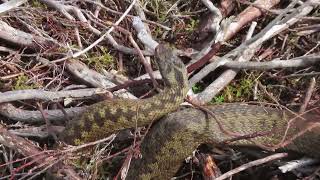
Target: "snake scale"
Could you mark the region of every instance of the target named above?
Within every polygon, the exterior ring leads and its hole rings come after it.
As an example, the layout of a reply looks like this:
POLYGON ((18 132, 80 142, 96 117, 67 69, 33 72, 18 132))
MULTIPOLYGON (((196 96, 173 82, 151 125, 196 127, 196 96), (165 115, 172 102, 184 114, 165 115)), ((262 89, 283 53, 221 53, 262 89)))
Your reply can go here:
MULTIPOLYGON (((230 143, 233 145, 253 145, 273 148, 289 139, 290 144, 283 145, 285 149, 297 151, 318 157, 320 157, 320 149, 315 147, 320 147, 320 137, 319 116, 315 113, 308 113, 298 118, 292 119, 295 115, 290 112, 273 108, 253 105, 237 104, 223 104, 205 107, 214 114, 214 118, 204 111, 189 108, 172 113, 155 123, 143 141, 141 147, 142 158, 133 160, 129 170, 127 179, 168 179, 175 174, 184 158, 188 156, 199 144, 207 142, 213 142, 218 143, 230 139, 244 135, 253 134, 260 132, 265 132, 264 136, 260 136, 249 139, 244 139, 230 143)), ((143 126, 177 109, 182 102, 188 90, 188 85, 186 68, 179 58, 174 54, 170 48, 160 44, 156 49, 155 54, 159 68, 165 84, 165 89, 158 94, 150 98, 139 100, 128 100, 120 99, 103 101, 90 106, 79 119, 76 118, 68 123, 65 130, 60 137, 64 141, 70 144, 80 144, 100 139, 109 135, 118 130, 139 126, 143 126)))

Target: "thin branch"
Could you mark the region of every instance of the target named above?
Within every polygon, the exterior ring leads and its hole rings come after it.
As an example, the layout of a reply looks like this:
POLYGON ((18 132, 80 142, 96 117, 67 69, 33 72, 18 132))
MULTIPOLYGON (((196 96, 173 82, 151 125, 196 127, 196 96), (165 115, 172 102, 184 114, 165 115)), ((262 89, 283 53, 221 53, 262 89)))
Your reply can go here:
MULTIPOLYGON (((120 31, 128 35, 130 41, 137 51, 140 58, 140 62, 144 65, 145 69, 149 75, 152 81, 154 88, 157 88, 158 86, 158 84, 153 75, 152 67, 151 66, 147 61, 143 55, 138 45, 135 41, 134 38, 133 38, 131 33, 123 28, 122 28, 118 26, 116 28, 120 31)), ((154 49, 153 50, 154 52, 154 49)))
MULTIPOLYGON (((119 12, 109 8, 105 6, 100 2, 92 0, 79 0, 82 1, 88 2, 99 6, 100 6, 100 7, 108 12, 110 12, 114 14, 121 15, 123 14, 123 12, 119 12)), ((148 20, 141 20, 144 22, 158 26, 162 28, 167 31, 173 30, 171 28, 156 22, 148 20)), ((134 16, 129 14, 125 17, 133 18, 136 16, 134 16)))
MULTIPOLYGON (((116 86, 117 85, 106 78, 107 77, 89 68, 88 66, 81 62, 77 60, 70 60, 66 62, 66 67, 70 73, 81 81, 86 84, 88 84, 94 87, 108 89, 116 86)), ((120 97, 134 99, 138 99, 134 95, 130 93, 126 90, 122 89, 115 92, 113 92, 113 94, 120 97)), ((112 96, 111 92, 107 95, 112 96)))
MULTIPOLYGON (((8 132, 6 128, 0 124, 0 144, 2 144, 7 147, 18 152, 26 157, 30 158, 38 164, 40 165, 44 163, 45 162, 50 162, 50 157, 52 160, 52 156, 48 156, 48 152, 44 151, 42 151, 34 144, 30 141, 12 134, 12 133, 8 132)), ((55 167, 55 168, 59 169, 68 175, 72 179, 81 179, 78 177, 74 177, 75 173, 71 168, 67 166, 63 163, 59 163, 59 167, 55 167)))
POLYGON ((18 7, 27 2, 27 0, 11 0, 9 1, 4 3, 0 5, 0 14, 15 8, 18 7))
MULTIPOLYGON (((250 6, 243 11, 235 18, 225 19, 222 24, 223 27, 220 29, 215 38, 211 40, 205 48, 203 48, 197 57, 193 59, 190 63, 193 63, 188 68, 188 72, 191 72, 201 67, 207 63, 220 49, 221 43, 219 43, 221 40, 221 42, 225 42, 232 38, 235 34, 241 30, 241 28, 255 19, 262 15, 262 11, 259 9, 255 7, 250 6), (219 39, 218 43, 216 40, 219 39)), ((266 9, 270 9, 271 8, 280 2, 280 0, 274 0, 270 1, 266 0, 257 0, 253 3, 255 4, 266 9)))
POLYGON ((12 27, 5 22, 0 20, 0 38, 8 42, 15 44, 19 46, 26 47, 37 50, 40 49, 47 48, 51 46, 53 41, 50 41, 43 38, 39 36, 31 35, 33 34, 26 33, 22 31, 12 27))
POLYGON ((303 113, 307 108, 309 102, 311 98, 312 94, 315 89, 316 84, 316 80, 315 77, 312 77, 310 81, 310 83, 304 99, 304 101, 301 107, 300 108, 299 113, 303 113))
POLYGON ((310 55, 306 56, 302 56, 287 60, 275 60, 264 62, 247 62, 229 61, 222 65, 228 68, 241 70, 242 69, 261 70, 267 70, 279 68, 293 68, 311 66, 316 64, 320 62, 320 56, 318 55, 310 55))
POLYGON ((62 99, 63 98, 78 98, 89 97, 95 95, 109 93, 111 93, 105 89, 99 88, 91 88, 89 89, 72 90, 64 91, 59 91, 55 92, 40 90, 35 89, 25 90, 21 90, 9 91, 1 93, 0 94, 0 103, 15 101, 20 100, 34 99, 38 99, 50 101, 57 101, 62 99))
POLYGON ((151 50, 152 50, 154 54, 154 51, 155 49, 159 43, 153 40, 152 36, 149 34, 146 28, 139 17, 134 17, 132 23, 134 28, 137 32, 138 34, 137 36, 142 43, 151 50))
MULTIPOLYGON (((25 122, 32 123, 36 123, 43 122, 42 116, 40 112, 38 111, 23 110, 19 108, 14 107, 12 104, 8 103, 4 103, 0 105, 0 113, 1 115, 11 119, 11 120, 25 122)), ((59 121, 63 122, 66 118, 61 110, 46 110, 45 112, 47 116, 46 116, 48 120, 53 121, 59 121)), ((72 108, 66 108, 64 109, 68 115, 68 117, 72 119, 72 118, 77 116, 81 114, 85 109, 87 107, 74 107, 72 108)))
MULTIPOLYGON (((103 41, 105 37, 111 33, 114 29, 114 26, 111 27, 111 28, 98 39, 93 43, 92 44, 81 51, 76 53, 72 55, 72 58, 74 58, 78 57, 83 54, 87 52, 98 44, 102 41, 103 41)), ((135 3, 136 1, 137 0, 133 0, 129 7, 127 9, 118 20, 114 23, 116 26, 120 24, 120 23, 130 11, 135 3)))
POLYGON ((274 154, 261 159, 256 160, 242 165, 238 167, 223 174, 215 179, 216 180, 221 180, 226 179, 234 175, 235 174, 245 170, 252 167, 267 163, 268 162, 272 161, 286 157, 287 157, 288 154, 286 153, 276 153, 278 154, 274 154))
POLYGON ((318 159, 308 158, 301 158, 303 159, 295 160, 288 162, 285 164, 277 168, 280 169, 282 173, 286 173, 296 169, 302 168, 319 162, 319 160, 318 159))
MULTIPOLYGON (((9 132, 18 136, 27 137, 33 137, 42 138, 40 139, 48 138, 49 134, 47 130, 46 126, 42 125, 43 126, 33 127, 20 128, 18 129, 8 130, 9 132)), ((63 126, 51 126, 51 130, 55 133, 58 134, 62 132, 63 132, 64 128, 63 126)))
MULTIPOLYGON (((310 4, 309 1, 304 3, 299 7, 294 9, 294 11, 286 15, 286 12, 292 9, 288 7, 288 10, 274 19, 271 23, 258 34, 251 39, 243 43, 237 48, 230 52, 224 56, 221 61, 227 61, 223 58, 228 58, 237 57, 236 59, 239 61, 246 61, 250 60, 254 53, 257 48, 259 48, 262 43, 278 34, 289 27, 291 25, 297 22, 302 17, 310 13, 314 7, 314 5, 310 4)), ((204 102, 202 103, 208 102, 219 92, 236 76, 237 72, 236 70, 227 70, 218 78, 212 83, 202 92, 195 97, 197 102, 204 102)), ((201 80, 205 76, 213 70, 216 69, 220 62, 215 61, 204 68, 198 73, 191 78, 189 82, 190 87, 201 80)))

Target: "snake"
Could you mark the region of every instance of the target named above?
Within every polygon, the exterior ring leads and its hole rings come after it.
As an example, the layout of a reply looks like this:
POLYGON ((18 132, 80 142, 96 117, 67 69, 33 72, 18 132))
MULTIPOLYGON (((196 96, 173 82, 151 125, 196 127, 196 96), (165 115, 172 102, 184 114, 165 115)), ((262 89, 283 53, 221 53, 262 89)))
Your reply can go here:
POLYGON ((157 120, 144 138, 140 148, 142 158, 132 160, 130 167, 127 174, 127 179, 169 179, 175 175, 184 159, 191 154, 200 144, 207 143, 222 144, 242 146, 256 146, 270 150, 280 149, 296 151, 320 158, 320 134, 320 113, 312 112, 298 115, 288 110, 257 105, 250 105, 242 103, 235 103, 204 106, 205 110, 194 108, 186 108, 176 111, 184 100, 189 89, 186 67, 172 49, 160 43, 155 50, 155 56, 164 84, 164 89, 157 94, 149 98, 136 100, 124 99, 105 100, 92 105, 79 117, 68 122, 64 131, 59 137, 63 141, 69 144, 77 145, 101 139, 117 131, 149 124, 157 120))
POLYGON ((149 98, 136 100, 126 99, 115 99, 102 101, 92 105, 87 108, 80 118, 75 118, 68 122, 64 131, 60 136, 60 139, 68 144, 77 145, 101 139, 117 131, 128 128, 144 126, 157 119, 177 109, 182 102, 183 102, 188 90, 188 82, 187 71, 183 63, 172 50, 164 45, 158 45, 155 51, 155 55, 157 58, 157 63, 164 82, 164 89, 159 93, 149 98))

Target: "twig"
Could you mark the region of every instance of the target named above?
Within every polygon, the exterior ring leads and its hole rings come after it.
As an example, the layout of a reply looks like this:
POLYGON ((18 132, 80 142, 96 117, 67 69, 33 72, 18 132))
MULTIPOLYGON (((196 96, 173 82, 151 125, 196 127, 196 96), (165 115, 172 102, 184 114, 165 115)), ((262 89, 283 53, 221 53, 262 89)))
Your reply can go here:
POLYGON ((144 25, 139 17, 134 17, 133 20, 132 24, 135 30, 136 30, 138 34, 137 36, 142 43, 150 50, 153 52, 159 43, 153 40, 152 36, 148 33, 148 30, 144 25))
POLYGON ((294 58, 287 60, 278 60, 276 59, 271 61, 263 62, 247 62, 229 61, 222 65, 225 67, 233 69, 237 69, 241 70, 242 69, 261 70, 267 70, 279 68, 293 68, 311 66, 316 64, 320 62, 320 56, 318 55, 310 55, 306 56, 303 56, 294 58))
MULTIPOLYGON (((43 122, 42 116, 40 112, 38 111, 23 110, 19 108, 14 107, 12 104, 8 103, 4 103, 0 105, 0 113, 1 115, 11 119, 12 120, 31 123, 43 122)), ((47 119, 50 121, 57 121, 64 122, 66 118, 65 117, 61 110, 46 110, 45 112, 47 115, 47 119)), ((75 107, 71 108, 66 108, 65 110, 69 117, 72 118, 79 115, 84 111, 86 107, 75 107)))
POLYGON ((11 0, 9 1, 4 3, 0 5, 0 14, 15 8, 20 6, 26 2, 28 1, 26 0, 11 0))
MULTIPOLYGON (((77 9, 76 9, 71 6, 66 6, 53 0, 39 0, 43 3, 47 4, 49 6, 53 7, 66 17, 68 19, 72 21, 75 21, 75 19, 72 15, 68 13, 68 10, 70 10, 77 14, 77 9)), ((75 32, 79 47, 82 47, 82 44, 80 38, 79 31, 78 27, 74 27, 75 32)))
POLYGON ((33 89, 25 90, 17 90, 0 93, 0 103, 15 101, 20 100, 34 99, 38 99, 52 101, 57 101, 62 99, 63 98, 78 98, 89 97, 95 95, 101 94, 110 93, 108 90, 100 88, 90 88, 88 89, 73 90, 65 91, 58 91, 56 92, 33 89))
POLYGON ((215 179, 216 180, 222 180, 230 177, 237 173, 238 173, 254 166, 256 166, 272 161, 286 157, 287 157, 288 154, 286 153, 278 153, 276 154, 275 154, 268 156, 267 157, 256 160, 242 165, 238 167, 223 174, 215 179))
MULTIPOLYGON (((98 39, 93 43, 92 44, 81 51, 76 53, 72 55, 72 58, 75 58, 87 52, 98 44, 108 35, 113 31, 114 27, 113 25, 111 28, 98 39)), ((120 24, 120 23, 130 11, 135 3, 136 1, 137 0, 133 0, 127 9, 118 20, 114 23, 116 26, 120 24)))
MULTIPOLYGON (((21 154, 27 157, 29 157, 29 155, 32 159, 36 159, 39 160, 35 163, 40 164, 41 164, 46 161, 43 159, 47 157, 47 153, 49 152, 42 151, 32 143, 30 141, 12 134, 5 129, 1 124, 0 127, 0 144, 2 144, 6 146, 11 149, 15 150, 21 154)), ((71 173, 71 174, 75 174, 73 170, 66 166, 62 163, 61 170, 68 174, 71 173)), ((71 178, 74 179, 80 179, 78 178, 71 178)))
MULTIPOLYGON (((94 87, 103 88, 107 89, 116 86, 116 85, 101 74, 89 68, 88 66, 81 62, 77 60, 70 60, 66 62, 66 67, 70 73, 72 73, 76 78, 80 79, 83 83, 88 84, 94 87)), ((126 90, 122 89, 115 92, 114 93, 115 95, 120 97, 133 99, 137 99, 137 98, 126 90)), ((112 96, 111 92, 107 95, 112 96)))
POLYGON ((71 147, 60 152, 64 154, 65 153, 75 152, 81 149, 96 145, 107 141, 111 141, 112 142, 116 137, 116 135, 114 134, 111 135, 105 138, 97 140, 98 141, 91 142, 76 146, 71 147))
POLYGON ((270 100, 277 104, 279 107, 280 104, 276 98, 271 94, 270 94, 265 86, 260 82, 258 82, 258 86, 262 89, 264 93, 266 93, 270 100))
POLYGON ((291 161, 286 163, 286 164, 279 167, 278 167, 281 171, 282 173, 286 173, 292 171, 292 170, 302 168, 310 165, 319 162, 319 160, 311 158, 301 158, 303 159, 295 160, 291 161))
POLYGON ((313 92, 315 88, 316 82, 316 81, 315 77, 312 77, 310 81, 310 83, 304 99, 303 103, 300 108, 299 113, 303 113, 306 109, 311 98, 313 92))
MULTIPOLYGON (((93 0, 82 0, 80 1, 84 1, 95 4, 99 6, 103 9, 107 11, 118 15, 122 15, 123 13, 124 12, 119 12, 111 9, 105 6, 101 3, 93 0)), ((144 22, 158 26, 166 30, 167 31, 173 30, 169 27, 168 27, 156 22, 148 20, 141 20, 144 22)), ((125 17, 133 18, 136 16, 134 16, 129 14, 125 17)))
POLYGON ((144 65, 145 69, 149 75, 152 81, 154 88, 157 88, 158 86, 158 84, 154 77, 152 72, 153 72, 150 64, 148 63, 147 62, 142 53, 138 45, 133 38, 131 33, 125 29, 118 26, 116 26, 116 30, 117 29, 124 33, 128 36, 130 41, 137 51, 140 58, 140 62, 144 65))
POLYGON ((43 109, 43 107, 41 103, 37 103, 38 108, 42 116, 46 126, 46 129, 48 133, 48 135, 50 135, 56 140, 58 140, 57 136, 53 130, 52 129, 51 123, 47 118, 45 113, 43 109))
POLYGON ((26 47, 37 50, 47 48, 51 46, 52 46, 52 41, 47 40, 42 37, 33 35, 22 31, 12 27, 5 22, 0 20, 0 38, 6 41, 10 42, 19 46, 26 47))
MULTIPOLYGON (((17 129, 9 130, 10 133, 20 136, 25 137, 36 137, 41 139, 48 138, 49 135, 47 130, 46 127, 47 126, 39 126, 35 127, 29 127, 17 129)), ((51 126, 51 130, 55 133, 59 134, 60 133, 64 130, 64 127, 62 126, 51 126)))
MULTIPOLYGON (((236 57, 240 61, 245 61, 250 60, 254 53, 257 48, 265 41, 269 39, 282 31, 286 29, 291 25, 295 23, 302 17, 310 13, 314 6, 308 1, 301 6, 295 9, 293 13, 287 14, 285 13, 286 11, 281 15, 280 15, 275 19, 265 28, 258 34, 248 41, 245 42, 237 48, 229 53, 225 57, 236 57)), ((218 78, 212 83, 202 92, 193 98, 197 98, 196 102, 208 102, 220 91, 234 78, 238 71, 232 70, 227 70, 218 78)), ((215 63, 209 65, 204 68, 197 74, 192 77, 189 82, 190 86, 194 85, 195 83, 199 81, 210 72, 217 67, 217 62, 213 62, 215 63)), ((287 9, 291 11, 291 8, 287 9)))
MULTIPOLYGON (((232 38, 236 33, 240 31, 242 27, 254 20, 256 18, 262 15, 262 14, 261 10, 255 7, 248 7, 242 12, 234 19, 232 19, 232 22, 226 23, 226 27, 222 29, 221 33, 224 37, 220 39, 225 42, 232 38)), ((195 59, 190 62, 190 63, 194 63, 188 68, 188 72, 191 72, 207 63, 220 49, 220 43, 213 43, 217 40, 215 39, 214 39, 208 44, 212 46, 211 47, 207 47, 203 49, 195 59), (205 56, 202 55, 205 54, 205 56)), ((266 9, 270 9, 271 8, 280 2, 280 0, 269 1, 265 0, 257 0, 253 3, 255 4, 266 9)))

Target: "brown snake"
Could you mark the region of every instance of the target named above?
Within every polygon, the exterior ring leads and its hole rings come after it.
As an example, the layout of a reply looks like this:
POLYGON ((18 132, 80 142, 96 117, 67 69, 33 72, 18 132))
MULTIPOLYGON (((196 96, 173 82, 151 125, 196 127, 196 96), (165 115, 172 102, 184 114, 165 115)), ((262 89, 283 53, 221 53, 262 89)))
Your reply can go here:
MULTIPOLYGON (((289 120, 295 116, 291 113, 276 109, 252 105, 234 104, 225 104, 227 105, 210 106, 206 107, 215 114, 214 118, 202 111, 190 108, 170 114, 169 116, 159 121, 155 124, 147 135, 141 146, 142 159, 133 160, 128 175, 128 179, 167 179, 174 175, 183 159, 190 154, 199 144, 207 142, 219 142, 239 136, 260 132, 266 132, 264 136, 258 137, 248 140, 242 140, 234 142, 235 145, 257 145, 265 147, 275 147, 279 144, 281 145, 288 140, 295 139, 289 145, 285 145, 285 148, 320 157, 320 149, 312 146, 320 146, 320 129, 317 122, 319 117, 311 112, 302 117, 306 119, 298 118, 294 119, 290 124, 290 129, 286 131, 289 120), (298 137, 294 137, 308 128, 311 129, 298 137), (217 121, 221 122, 222 127, 218 126, 217 121), (231 135, 227 133, 231 131, 231 135)), ((103 138, 121 129, 130 128, 137 126, 143 126, 171 112, 176 110, 183 101, 188 89, 187 73, 184 65, 178 57, 173 53, 171 49, 163 45, 159 45, 156 49, 157 62, 165 84, 165 89, 158 94, 150 98, 139 100, 118 99, 99 102, 89 107, 79 119, 75 119, 68 123, 65 131, 61 134, 61 139, 70 144, 81 144, 103 138)))

